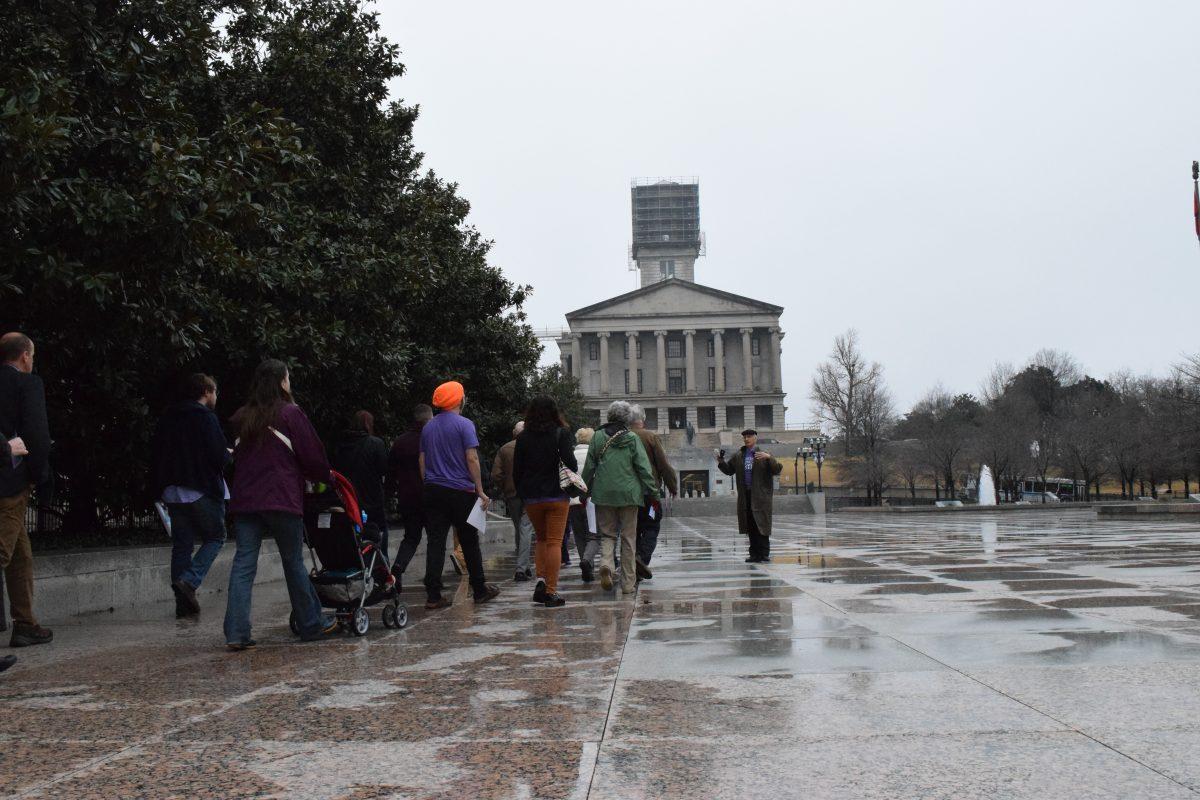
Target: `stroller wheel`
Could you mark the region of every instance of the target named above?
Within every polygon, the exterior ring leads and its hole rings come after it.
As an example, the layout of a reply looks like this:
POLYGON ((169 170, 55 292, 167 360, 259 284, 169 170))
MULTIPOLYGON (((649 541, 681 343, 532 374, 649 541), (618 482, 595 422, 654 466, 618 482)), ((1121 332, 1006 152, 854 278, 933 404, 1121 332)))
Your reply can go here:
POLYGON ((368 632, 370 621, 369 616, 365 608, 360 608, 354 609, 351 619, 351 630, 357 636, 363 636, 368 632))
POLYGON ((397 629, 403 629, 408 623, 408 614, 407 607, 402 604, 397 604, 395 612, 396 626, 397 629))
POLYGON ((289 614, 289 627, 291 631, 294 635, 300 635, 300 632, 295 613, 294 611, 289 614))
POLYGON ((393 604, 387 604, 382 611, 382 621, 385 628, 392 629, 400 627, 397 623, 396 608, 393 604))

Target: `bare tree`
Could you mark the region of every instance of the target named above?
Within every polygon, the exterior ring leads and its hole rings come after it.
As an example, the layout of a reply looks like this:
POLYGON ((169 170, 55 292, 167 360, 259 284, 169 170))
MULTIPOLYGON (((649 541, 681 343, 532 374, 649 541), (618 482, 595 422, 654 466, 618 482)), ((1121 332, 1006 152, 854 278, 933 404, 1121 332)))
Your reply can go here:
POLYGON ((981 384, 981 396, 984 403, 990 405, 994 404, 1004 397, 1017 373, 1010 362, 998 362, 981 384))
POLYGON ((918 482, 929 474, 928 460, 920 442, 914 438, 890 442, 888 449, 893 471, 896 476, 908 490, 912 498, 916 499, 918 482))
POLYGON ((881 502, 891 474, 891 455, 885 443, 896 422, 895 403, 880 378, 864 384, 856 395, 854 416, 858 439, 861 444, 861 454, 850 461, 849 470, 856 485, 862 485, 870 502, 876 504, 881 502))
POLYGON ((935 476, 935 486, 939 483, 945 487, 947 498, 954 498, 958 472, 963 465, 966 447, 974 437, 972 429, 981 410, 977 401, 969 395, 953 396, 939 385, 917 403, 898 427, 899 433, 919 440, 924 449, 928 464, 935 476))
POLYGON ((810 397, 815 405, 818 416, 831 424, 844 441, 845 456, 854 454, 854 438, 860 434, 858 416, 861 408, 859 397, 869 387, 880 382, 882 367, 876 362, 867 362, 858 347, 858 334, 854 329, 850 329, 837 337, 828 361, 819 366, 811 386, 810 397))

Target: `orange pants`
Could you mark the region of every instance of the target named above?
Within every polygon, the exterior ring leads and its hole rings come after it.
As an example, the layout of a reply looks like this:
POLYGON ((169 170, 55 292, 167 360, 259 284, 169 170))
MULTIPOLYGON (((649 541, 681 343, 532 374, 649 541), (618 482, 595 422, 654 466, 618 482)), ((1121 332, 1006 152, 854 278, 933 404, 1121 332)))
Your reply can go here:
POLYGON ((547 592, 556 594, 558 577, 562 560, 562 543, 566 527, 569 508, 569 501, 565 499, 560 501, 542 502, 525 505, 524 510, 533 525, 537 535, 535 549, 535 565, 538 576, 545 579, 547 592))

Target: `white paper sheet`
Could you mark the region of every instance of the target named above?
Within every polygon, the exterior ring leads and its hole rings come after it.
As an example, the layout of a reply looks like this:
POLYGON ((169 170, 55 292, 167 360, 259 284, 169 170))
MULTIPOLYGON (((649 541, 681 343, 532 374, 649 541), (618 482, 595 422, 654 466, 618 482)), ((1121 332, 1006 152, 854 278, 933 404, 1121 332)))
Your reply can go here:
POLYGON ((467 522, 478 531, 482 533, 486 530, 486 512, 483 507, 481 500, 477 498, 474 506, 470 514, 467 519, 467 522))
POLYGON ((596 512, 596 505, 589 499, 586 505, 586 512, 588 529, 590 533, 597 533, 596 512))

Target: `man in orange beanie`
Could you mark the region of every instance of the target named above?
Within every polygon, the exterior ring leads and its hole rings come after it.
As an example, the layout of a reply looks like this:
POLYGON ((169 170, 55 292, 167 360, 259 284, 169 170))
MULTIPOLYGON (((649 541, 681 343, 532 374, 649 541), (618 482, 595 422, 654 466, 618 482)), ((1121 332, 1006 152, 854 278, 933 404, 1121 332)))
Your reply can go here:
POLYGON ((441 578, 444 567, 447 535, 451 525, 456 528, 476 604, 487 602, 499 594, 499 589, 485 580, 478 530, 467 522, 477 498, 486 509, 490 501, 483 488, 478 450, 479 444, 474 423, 462 416, 465 399, 464 387, 454 380, 438 385, 431 400, 438 413, 421 431, 419 463, 423 481, 423 501, 428 539, 425 583, 427 594, 426 609, 433 610, 448 607, 451 601, 442 595, 443 584, 441 578))

